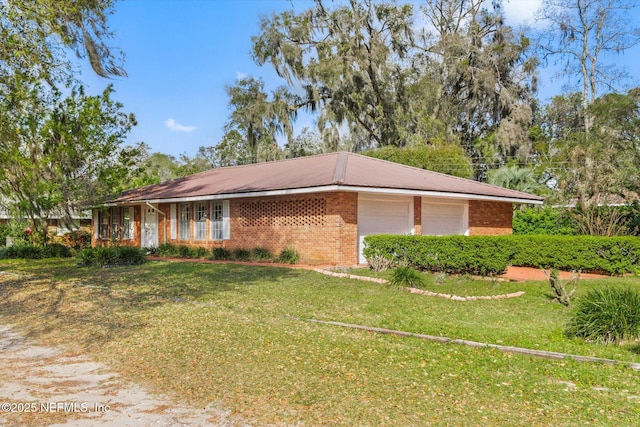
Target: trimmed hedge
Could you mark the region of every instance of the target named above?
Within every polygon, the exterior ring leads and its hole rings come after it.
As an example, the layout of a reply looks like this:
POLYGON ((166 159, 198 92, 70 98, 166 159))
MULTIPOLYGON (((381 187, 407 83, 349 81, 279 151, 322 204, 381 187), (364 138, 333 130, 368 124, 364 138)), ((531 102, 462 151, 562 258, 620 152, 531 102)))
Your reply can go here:
POLYGON ((27 259, 60 258, 67 258, 72 256, 71 250, 67 247, 60 244, 52 244, 45 246, 38 246, 21 244, 8 247, 0 247, 0 259, 27 259))
POLYGON ((365 237, 364 256, 368 258, 379 256, 391 259, 395 262, 405 261, 410 265, 420 269, 458 274, 462 273, 484 275, 502 274, 509 265, 545 268, 553 268, 561 270, 580 270, 584 272, 597 272, 610 274, 635 273, 640 271, 640 239, 633 237, 555 236, 419 236, 373 235, 365 237))
POLYGON ((555 268, 560 270, 594 272, 610 274, 637 273, 640 269, 640 240, 636 237, 558 236, 513 236, 507 239, 514 244, 514 253, 510 264, 516 266, 523 266, 543 268, 555 268))

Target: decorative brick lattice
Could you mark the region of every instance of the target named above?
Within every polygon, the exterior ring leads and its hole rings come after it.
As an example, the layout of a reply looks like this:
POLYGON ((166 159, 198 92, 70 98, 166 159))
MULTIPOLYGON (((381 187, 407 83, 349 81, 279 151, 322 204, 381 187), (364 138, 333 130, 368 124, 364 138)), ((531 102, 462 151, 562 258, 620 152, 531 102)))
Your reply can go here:
POLYGON ((240 222, 243 227, 285 227, 308 226, 325 226, 326 204, 325 199, 313 198, 311 199, 277 200, 265 201, 247 202, 241 203, 239 207, 240 213, 240 222))

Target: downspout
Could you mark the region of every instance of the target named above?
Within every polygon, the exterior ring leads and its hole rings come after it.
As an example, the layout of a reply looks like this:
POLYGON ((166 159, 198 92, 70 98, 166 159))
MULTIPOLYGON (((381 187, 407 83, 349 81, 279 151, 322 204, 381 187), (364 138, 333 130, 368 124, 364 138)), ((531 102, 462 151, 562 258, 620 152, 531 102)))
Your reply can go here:
POLYGON ((164 221, 165 229, 163 234, 164 242, 162 243, 166 244, 167 243, 166 234, 166 214, 157 208, 155 207, 147 201, 145 201, 146 206, 150 207, 151 208, 164 216, 164 221))

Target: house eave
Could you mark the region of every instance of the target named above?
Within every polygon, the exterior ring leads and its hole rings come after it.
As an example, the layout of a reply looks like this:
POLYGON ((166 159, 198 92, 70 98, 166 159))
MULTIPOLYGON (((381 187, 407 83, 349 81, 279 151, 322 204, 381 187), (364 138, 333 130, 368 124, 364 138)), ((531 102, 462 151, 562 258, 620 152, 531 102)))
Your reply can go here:
POLYGON ((118 202, 117 201, 106 203, 105 206, 118 206, 135 205, 149 203, 177 203, 229 199, 275 196, 303 194, 327 192, 339 192, 337 191, 392 195, 418 196, 442 198, 444 199, 492 201, 518 203, 525 204, 543 204, 543 200, 523 198, 494 196, 464 193, 402 189, 337 185, 326 185, 324 186, 299 188, 237 193, 165 198, 148 198, 118 202))

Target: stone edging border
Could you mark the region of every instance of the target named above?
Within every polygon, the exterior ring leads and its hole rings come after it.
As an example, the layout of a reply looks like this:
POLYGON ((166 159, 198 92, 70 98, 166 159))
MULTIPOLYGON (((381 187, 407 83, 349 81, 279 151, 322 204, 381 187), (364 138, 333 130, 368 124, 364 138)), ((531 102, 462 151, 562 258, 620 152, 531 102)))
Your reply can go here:
MULTIPOLYGON (((450 299, 456 301, 496 300, 520 297, 526 293, 523 291, 507 294, 484 296, 466 296, 466 297, 454 295, 438 293, 414 288, 403 288, 411 293, 450 299)), ((344 273, 340 273, 324 269, 314 269, 313 271, 326 275, 334 277, 360 280, 384 284, 388 283, 388 281, 384 279, 361 276, 344 273)))

